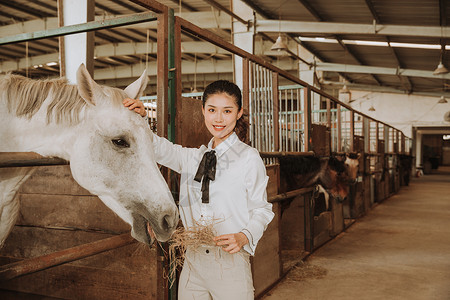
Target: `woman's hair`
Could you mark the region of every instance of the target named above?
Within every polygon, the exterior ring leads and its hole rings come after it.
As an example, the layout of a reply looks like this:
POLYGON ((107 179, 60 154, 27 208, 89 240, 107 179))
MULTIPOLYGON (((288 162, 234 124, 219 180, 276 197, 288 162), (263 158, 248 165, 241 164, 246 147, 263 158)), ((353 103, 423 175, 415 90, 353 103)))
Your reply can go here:
MULTIPOLYGON (((217 94, 225 93, 230 96, 234 98, 236 103, 238 107, 238 111, 240 111, 242 107, 242 96, 240 88, 235 84, 229 81, 225 80, 217 80, 208 85, 205 89, 202 100, 202 106, 205 107, 205 104, 209 96, 217 94)), ((248 123, 245 119, 246 115, 243 114, 237 121, 234 130, 238 136, 241 141, 247 142, 248 123)))

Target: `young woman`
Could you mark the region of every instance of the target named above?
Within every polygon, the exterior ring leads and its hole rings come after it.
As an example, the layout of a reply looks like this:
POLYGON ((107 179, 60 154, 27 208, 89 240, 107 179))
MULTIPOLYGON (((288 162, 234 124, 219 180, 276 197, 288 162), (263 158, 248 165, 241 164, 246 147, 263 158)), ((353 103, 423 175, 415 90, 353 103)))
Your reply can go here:
MULTIPOLYGON (((240 141, 235 131, 244 127, 241 91, 235 84, 222 80, 209 84, 204 91, 202 110, 207 129, 213 136, 207 147, 193 148, 184 148, 179 145, 175 145, 163 138, 154 135, 154 146, 157 162, 181 174, 179 209, 184 227, 189 229, 199 224, 214 223, 214 230, 218 234, 215 238, 216 246, 203 246, 196 250, 188 248, 179 281, 178 300, 193 299, 197 300, 208 299, 254 299, 254 291, 249 260, 249 255, 253 255, 257 244, 267 226, 273 218, 272 205, 267 202, 266 188, 268 180, 264 164, 257 150, 240 141)), ((132 99, 124 99, 124 105, 142 115, 147 115, 141 101, 132 99)))

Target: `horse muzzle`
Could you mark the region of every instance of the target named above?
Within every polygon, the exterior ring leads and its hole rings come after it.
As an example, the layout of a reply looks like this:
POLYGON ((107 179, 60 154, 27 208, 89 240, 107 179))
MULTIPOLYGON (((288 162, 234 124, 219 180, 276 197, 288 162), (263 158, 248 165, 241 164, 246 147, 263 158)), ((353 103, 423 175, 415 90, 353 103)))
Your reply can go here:
POLYGON ((142 215, 138 214, 133 214, 133 221, 131 234, 137 241, 141 242, 150 246, 153 244, 155 239, 160 242, 164 242, 169 239, 176 228, 178 224, 179 218, 178 212, 175 208, 175 211, 170 213, 164 213, 160 215, 156 218, 147 218, 142 215))

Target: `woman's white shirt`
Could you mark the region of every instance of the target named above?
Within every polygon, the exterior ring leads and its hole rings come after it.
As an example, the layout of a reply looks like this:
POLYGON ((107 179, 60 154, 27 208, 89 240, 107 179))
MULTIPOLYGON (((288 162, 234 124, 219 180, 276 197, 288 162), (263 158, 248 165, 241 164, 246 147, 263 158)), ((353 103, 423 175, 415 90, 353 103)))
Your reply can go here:
POLYGON ((203 144, 200 148, 186 148, 172 143, 166 139, 159 137, 155 134, 153 139, 156 161, 161 164, 181 174, 180 183, 179 205, 180 215, 185 228, 191 228, 197 224, 213 222, 215 231, 218 235, 242 232, 247 236, 249 243, 244 246, 244 250, 253 255, 257 244, 274 215, 272 211, 272 204, 267 202, 267 195, 266 190, 268 178, 264 164, 257 150, 240 141, 238 136, 234 133, 212 150, 212 139, 206 148, 203 144), (209 183, 209 203, 202 203, 201 196, 201 183, 193 180, 205 151, 215 150, 217 159, 215 180, 209 183))

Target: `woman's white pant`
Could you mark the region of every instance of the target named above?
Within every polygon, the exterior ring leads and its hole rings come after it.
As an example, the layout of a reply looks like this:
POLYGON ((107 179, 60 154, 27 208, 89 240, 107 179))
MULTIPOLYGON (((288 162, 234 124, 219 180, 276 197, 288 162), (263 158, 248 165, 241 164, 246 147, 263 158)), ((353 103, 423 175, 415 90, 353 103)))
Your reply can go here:
POLYGON ((221 247, 216 247, 202 246, 195 249, 189 249, 186 251, 184 265, 180 276, 178 290, 178 300, 185 300, 250 300, 254 299, 254 291, 250 264, 249 259, 249 254, 242 250, 238 253, 232 254, 223 251, 221 247))

